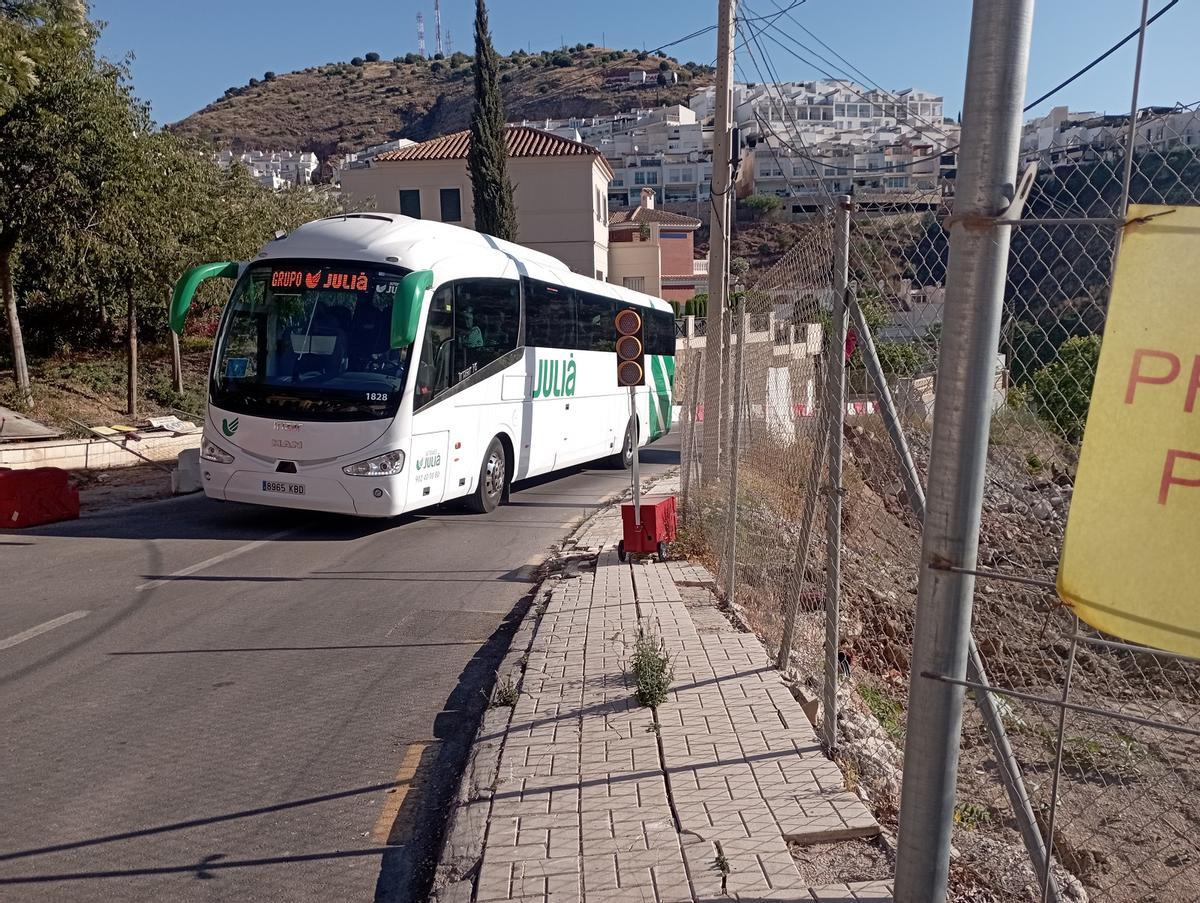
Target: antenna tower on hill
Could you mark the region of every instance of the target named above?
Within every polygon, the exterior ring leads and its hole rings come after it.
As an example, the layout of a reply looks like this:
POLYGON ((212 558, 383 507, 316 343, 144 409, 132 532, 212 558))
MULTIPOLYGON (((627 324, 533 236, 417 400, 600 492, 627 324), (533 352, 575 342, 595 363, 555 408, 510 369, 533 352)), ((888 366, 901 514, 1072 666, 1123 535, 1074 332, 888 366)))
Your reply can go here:
POLYGON ((436 53, 444 55, 441 28, 440 0, 434 0, 435 30, 435 41, 436 53))
POLYGON ((418 55, 423 58, 426 56, 426 47, 423 14, 419 11, 416 16, 417 21, 418 55))

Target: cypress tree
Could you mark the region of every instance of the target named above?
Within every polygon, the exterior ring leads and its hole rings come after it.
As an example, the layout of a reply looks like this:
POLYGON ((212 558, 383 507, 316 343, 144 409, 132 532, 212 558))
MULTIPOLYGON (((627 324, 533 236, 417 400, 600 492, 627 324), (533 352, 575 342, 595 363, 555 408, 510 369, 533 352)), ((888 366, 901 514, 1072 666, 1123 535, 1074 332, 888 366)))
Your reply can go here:
POLYGON ((470 126, 470 145, 468 155, 468 167, 472 183, 475 225, 476 230, 509 241, 516 241, 517 224, 512 185, 507 175, 506 156, 505 119, 500 88, 497 56, 491 40, 485 0, 476 0, 474 81, 475 99, 470 126))

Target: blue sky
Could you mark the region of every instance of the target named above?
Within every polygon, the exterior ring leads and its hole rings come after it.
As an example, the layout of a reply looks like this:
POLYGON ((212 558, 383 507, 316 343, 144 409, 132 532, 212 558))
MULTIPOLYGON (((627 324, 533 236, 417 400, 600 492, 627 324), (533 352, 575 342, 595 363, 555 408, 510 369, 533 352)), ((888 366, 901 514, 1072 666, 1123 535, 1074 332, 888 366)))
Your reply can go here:
MULTIPOLYGON (((113 59, 132 52, 136 93, 151 104, 158 122, 174 122, 267 70, 283 72, 378 51, 386 58, 416 50, 416 12, 424 11, 428 44, 433 44, 433 0, 287 0, 275 3, 216 0, 185 2, 157 0, 92 0, 93 16, 108 23, 100 43, 103 53, 113 59)), ((968 0, 807 0, 790 14, 883 88, 918 87, 945 95, 945 112, 951 117, 960 110, 971 5, 968 0)), ((528 46, 536 50, 584 41, 622 48, 661 45, 715 22, 716 0, 609 0, 605 4, 574 0, 490 0, 493 39, 501 53, 528 46)), ((1029 80, 1030 99, 1048 90, 1138 25, 1141 0, 1039 0, 1036 8, 1029 80)), ((1200 101, 1200 67, 1196 63, 1195 35, 1200 34, 1200 0, 1183 0, 1149 30, 1141 95, 1144 105, 1200 101)), ((1065 102, 1074 110, 1125 111, 1129 105, 1135 41, 1034 112, 1065 102)), ((442 0, 443 30, 451 32, 455 49, 471 50, 474 0, 442 0)), ((823 74, 763 38, 765 48, 782 80, 821 78, 823 74)), ((711 62, 716 50, 712 32, 667 51, 685 61, 711 62)), ((775 0, 748 0, 742 14, 763 16, 776 10, 775 0)), ((739 55, 739 80, 761 81, 748 54, 739 55)), ((780 18, 779 25, 814 46, 791 21, 780 18)), ((1152 14, 1167 0, 1150 0, 1152 14)))

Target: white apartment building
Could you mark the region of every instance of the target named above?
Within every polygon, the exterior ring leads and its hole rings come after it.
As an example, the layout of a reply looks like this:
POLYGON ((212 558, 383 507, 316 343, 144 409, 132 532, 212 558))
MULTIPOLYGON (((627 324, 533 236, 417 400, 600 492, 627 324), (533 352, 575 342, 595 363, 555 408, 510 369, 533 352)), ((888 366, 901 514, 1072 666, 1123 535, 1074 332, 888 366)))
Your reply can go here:
MULTIPOLYGON (((945 181, 955 175, 959 126, 944 121, 942 97, 913 88, 892 92, 864 88, 846 80, 794 83, 734 85, 733 93, 734 118, 746 145, 737 184, 739 196, 759 193, 794 199, 789 212, 803 213, 815 208, 827 194, 852 193, 860 200, 876 195, 895 201, 895 195, 916 196, 934 205, 945 181)), ((691 97, 690 106, 700 118, 712 116, 716 90, 709 88, 691 97)))
MULTIPOLYGON (((959 126, 944 121, 942 97, 913 88, 890 92, 864 88, 846 80, 772 84, 735 84, 733 109, 742 140, 738 194, 768 193, 795 200, 789 211, 800 215, 814 208, 827 192, 890 196, 921 194, 933 203, 946 180, 954 178, 959 126)), ((712 173, 712 118, 716 89, 709 87, 692 96, 688 106, 676 105, 600 116, 516 122, 599 148, 614 173, 608 188, 608 204, 614 209, 637 207, 644 187, 654 190, 661 208, 702 217, 710 197, 712 173)))
POLYGON ((340 169, 362 168, 369 166, 370 162, 381 154, 400 149, 417 143, 410 139, 400 138, 369 147, 362 150, 347 154, 341 159, 340 169))
POLYGON ((228 168, 236 162, 246 167, 253 178, 265 187, 277 190, 288 185, 306 185, 311 183, 313 175, 319 168, 319 162, 314 152, 274 151, 248 150, 239 154, 227 149, 216 154, 216 162, 223 168, 228 168))
MULTIPOLYGON (((1069 111, 1064 105, 1053 108, 1047 115, 1030 120, 1024 124, 1021 141, 1021 158, 1023 163, 1036 162, 1051 167, 1070 166, 1102 160, 1117 161, 1123 156, 1127 136, 1129 115, 1109 115, 1092 112, 1069 111)), ((1136 127, 1135 150, 1139 152, 1150 150, 1166 152, 1176 147, 1200 148, 1200 111, 1195 107, 1149 107, 1139 110, 1136 127)))
POLYGON ((772 137, 759 141, 744 154, 737 184, 738 195, 771 194, 786 199, 787 211, 794 214, 806 213, 824 206, 829 195, 851 194, 861 206, 903 202, 933 209, 940 203, 945 182, 953 177, 956 154, 921 135, 904 134, 897 129, 865 133, 840 133, 836 138, 795 148, 772 137))
POLYGON ((614 209, 639 206, 642 188, 652 188, 663 206, 678 208, 697 207, 708 200, 712 174, 711 156, 712 127, 700 122, 695 112, 686 106, 674 105, 651 109, 640 109, 600 117, 526 121, 520 125, 533 126, 571 140, 583 141, 599 149, 615 173, 608 189, 608 203, 614 209))

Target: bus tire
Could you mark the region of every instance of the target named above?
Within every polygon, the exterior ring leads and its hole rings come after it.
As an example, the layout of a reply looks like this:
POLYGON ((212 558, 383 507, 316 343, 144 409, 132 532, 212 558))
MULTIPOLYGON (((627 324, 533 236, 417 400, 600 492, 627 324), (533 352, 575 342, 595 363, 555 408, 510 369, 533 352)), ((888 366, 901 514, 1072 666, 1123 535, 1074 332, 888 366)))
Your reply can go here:
POLYGON ((506 492, 508 483, 508 465, 507 456, 503 445, 498 437, 494 437, 489 444, 483 458, 476 490, 466 501, 468 509, 478 513, 491 513, 501 502, 506 492))
POLYGON ((622 451, 605 459, 608 468, 619 470, 627 470, 631 468, 634 452, 632 421, 627 427, 622 442, 622 451))

